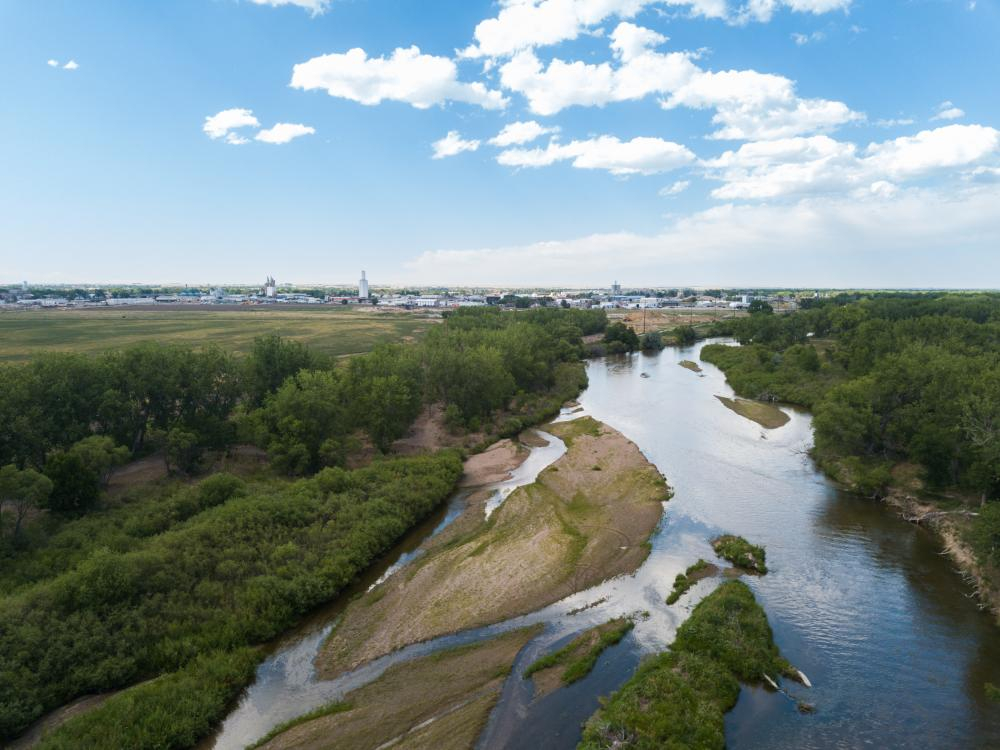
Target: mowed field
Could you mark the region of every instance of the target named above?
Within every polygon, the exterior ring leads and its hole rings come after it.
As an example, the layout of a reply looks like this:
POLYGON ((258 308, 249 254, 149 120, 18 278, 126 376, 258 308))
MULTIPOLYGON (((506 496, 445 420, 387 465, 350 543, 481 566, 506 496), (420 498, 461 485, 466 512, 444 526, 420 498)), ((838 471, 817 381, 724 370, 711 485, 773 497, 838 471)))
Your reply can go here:
POLYGON ((25 361, 43 352, 74 352, 93 354, 146 341, 173 343, 196 348, 213 344, 230 351, 246 353, 256 336, 272 333, 299 341, 336 357, 369 351, 379 342, 402 342, 417 338, 440 319, 438 313, 382 311, 371 308, 323 307, 239 307, 193 306, 134 309, 94 308, 70 310, 27 310, 0 313, 0 362, 25 361))

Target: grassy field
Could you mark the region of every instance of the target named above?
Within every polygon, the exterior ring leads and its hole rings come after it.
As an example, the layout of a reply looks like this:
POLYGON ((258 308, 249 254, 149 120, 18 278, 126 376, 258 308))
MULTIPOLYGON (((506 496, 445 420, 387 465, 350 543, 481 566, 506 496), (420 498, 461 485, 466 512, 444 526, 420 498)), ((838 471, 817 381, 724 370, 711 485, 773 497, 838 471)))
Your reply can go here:
POLYGON ((710 324, 720 320, 747 317, 747 312, 719 308, 677 309, 662 308, 643 310, 639 309, 617 310, 608 310, 609 322, 624 322, 640 334, 650 331, 670 332, 676 327, 689 325, 699 328, 706 328, 710 324))
POLYGON ((152 340, 196 347, 214 344, 231 351, 246 352, 256 336, 272 333, 298 340, 318 350, 336 356, 350 355, 370 350, 381 341, 402 341, 418 336, 438 319, 432 314, 420 312, 383 312, 368 308, 323 307, 317 308, 232 307, 224 309, 214 307, 119 309, 100 308, 44 311, 32 310, 0 313, 0 362, 24 361, 42 352, 76 352, 90 354, 152 340))

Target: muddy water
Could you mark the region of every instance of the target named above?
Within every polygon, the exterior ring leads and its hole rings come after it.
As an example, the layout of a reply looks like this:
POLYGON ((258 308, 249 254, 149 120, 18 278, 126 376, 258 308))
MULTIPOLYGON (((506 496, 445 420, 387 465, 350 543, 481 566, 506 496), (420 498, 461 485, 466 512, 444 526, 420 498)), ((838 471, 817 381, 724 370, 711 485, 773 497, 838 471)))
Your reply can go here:
MULTIPOLYGON (((809 415, 789 409, 790 423, 770 432, 726 409, 714 396, 732 394, 719 370, 708 364, 701 375, 677 366, 684 359, 698 360, 699 346, 590 362, 590 388, 579 398, 585 412, 622 431, 664 472, 676 492, 653 539, 651 556, 634 576, 612 580, 527 616, 403 649, 334 681, 316 682, 312 660, 345 603, 339 602, 284 639, 258 671, 257 681, 206 748, 241 748, 277 724, 334 700, 380 675, 388 666, 444 648, 485 638, 515 627, 544 621, 546 632, 525 648, 480 739, 479 748, 574 748, 583 723, 598 705, 598 697, 610 693, 629 677, 643 656, 665 649, 694 604, 719 582, 703 580, 671 608, 663 604, 675 575, 698 558, 714 559, 708 540, 722 533, 735 533, 767 546, 770 575, 747 580, 766 609, 781 650, 813 681, 812 691, 795 685, 790 691, 817 705, 817 714, 802 716, 788 699, 771 691, 744 689, 736 708, 726 717, 729 748, 1000 748, 1000 708, 983 699, 983 682, 1000 683, 1000 630, 974 606, 963 583, 926 531, 906 524, 878 505, 839 493, 816 470, 805 453, 812 441, 809 415), (589 627, 623 614, 638 614, 638 625, 620 645, 604 652, 591 676, 534 702, 531 682, 518 676, 531 661, 589 627)), ((363 592, 413 559, 421 542, 460 514, 466 495, 459 495, 355 587, 363 592)), ((555 439, 547 448, 536 449, 511 481, 495 486, 490 509, 559 456, 565 447, 555 439)))

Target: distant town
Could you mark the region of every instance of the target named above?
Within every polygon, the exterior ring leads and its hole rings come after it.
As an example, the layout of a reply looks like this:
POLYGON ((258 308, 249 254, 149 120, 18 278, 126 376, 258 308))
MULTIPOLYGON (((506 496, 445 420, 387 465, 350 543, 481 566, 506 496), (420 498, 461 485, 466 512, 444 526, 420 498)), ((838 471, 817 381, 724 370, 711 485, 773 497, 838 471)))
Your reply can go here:
POLYGON ((372 287, 364 271, 355 287, 305 287, 288 284, 281 285, 269 274, 260 287, 232 286, 196 286, 186 287, 131 285, 90 286, 21 284, 0 286, 0 311, 39 308, 151 307, 206 305, 251 306, 282 305, 364 305, 403 309, 490 306, 522 308, 551 306, 616 309, 694 308, 746 309, 756 300, 766 302, 776 309, 791 310, 797 308, 800 300, 830 295, 831 291, 807 290, 776 290, 741 288, 719 289, 626 287, 616 281, 608 287, 588 289, 460 288, 408 288, 372 287))

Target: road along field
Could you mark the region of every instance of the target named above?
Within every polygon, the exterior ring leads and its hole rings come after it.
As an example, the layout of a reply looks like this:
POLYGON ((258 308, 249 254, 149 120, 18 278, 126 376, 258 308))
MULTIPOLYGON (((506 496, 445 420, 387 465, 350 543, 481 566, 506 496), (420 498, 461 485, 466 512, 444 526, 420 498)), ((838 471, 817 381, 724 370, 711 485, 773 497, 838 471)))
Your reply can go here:
POLYGON ((101 308, 14 311, 0 313, 0 362, 23 361, 44 352, 73 352, 92 354, 148 341, 195 347, 217 345, 225 350, 246 353, 256 337, 271 333, 299 341, 334 357, 367 352, 380 342, 401 342, 415 338, 441 319, 437 313, 394 311, 385 311, 370 307, 322 306, 307 307, 247 306, 191 306, 145 307, 141 309, 101 308))
POLYGON ((421 558, 351 604, 317 658, 318 671, 327 679, 405 646, 449 633, 498 622, 531 612, 615 576, 634 572, 649 554, 647 540, 658 524, 669 490, 662 476, 632 443, 615 430, 588 417, 543 428, 566 443, 567 452, 539 475, 535 483, 518 488, 486 519, 482 503, 470 503, 467 512, 471 517, 455 521, 457 532, 439 541, 421 558))

